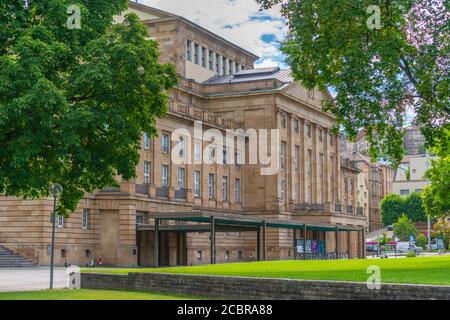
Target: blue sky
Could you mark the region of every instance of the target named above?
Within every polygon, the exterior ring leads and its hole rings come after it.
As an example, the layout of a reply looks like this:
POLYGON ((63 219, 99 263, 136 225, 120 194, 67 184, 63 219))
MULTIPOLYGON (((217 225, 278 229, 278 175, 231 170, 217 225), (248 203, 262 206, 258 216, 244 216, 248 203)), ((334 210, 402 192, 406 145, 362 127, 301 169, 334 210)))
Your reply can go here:
POLYGON ((261 59, 256 63, 256 67, 279 66, 283 68, 287 66, 283 63, 284 58, 279 49, 279 43, 284 37, 286 28, 284 22, 279 13, 279 7, 268 11, 260 12, 257 4, 255 0, 140 0, 141 3, 182 16, 194 22, 261 57, 261 59))

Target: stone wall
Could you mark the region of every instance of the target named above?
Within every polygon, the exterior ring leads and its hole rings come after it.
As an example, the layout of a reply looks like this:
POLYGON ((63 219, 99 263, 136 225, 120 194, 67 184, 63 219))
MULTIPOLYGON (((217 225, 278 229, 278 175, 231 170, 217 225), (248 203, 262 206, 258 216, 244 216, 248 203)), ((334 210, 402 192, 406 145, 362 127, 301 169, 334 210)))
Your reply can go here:
POLYGON ((450 300, 450 286, 393 285, 382 285, 381 290, 369 290, 365 283, 340 282, 328 281, 312 281, 277 279, 209 276, 148 273, 131 273, 127 275, 95 274, 83 273, 81 279, 82 289, 120 290, 147 291, 187 294, 206 297, 230 299, 269 300, 386 300, 425 300, 429 299, 440 300, 450 300))

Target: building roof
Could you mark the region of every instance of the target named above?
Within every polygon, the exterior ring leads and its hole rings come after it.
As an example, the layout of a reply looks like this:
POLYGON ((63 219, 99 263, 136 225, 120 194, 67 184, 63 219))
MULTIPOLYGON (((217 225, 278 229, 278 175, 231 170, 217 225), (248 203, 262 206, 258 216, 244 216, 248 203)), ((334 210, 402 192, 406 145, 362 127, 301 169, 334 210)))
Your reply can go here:
MULTIPOLYGON (((176 19, 182 21, 195 28, 201 31, 206 33, 214 38, 227 44, 241 51, 255 59, 259 59, 260 57, 249 51, 224 38, 191 21, 181 16, 176 15, 168 12, 135 2, 129 0, 128 4, 129 8, 149 13, 154 14, 161 17, 161 19, 176 19)), ((152 20, 147 22, 153 22, 152 20)))
POLYGON ((233 75, 220 76, 216 76, 207 80, 202 84, 210 85, 231 84, 236 83, 257 81, 266 80, 277 80, 284 84, 288 84, 294 82, 294 80, 291 74, 291 70, 287 69, 281 69, 278 67, 271 67, 267 68, 261 68, 245 70, 241 70, 233 75))

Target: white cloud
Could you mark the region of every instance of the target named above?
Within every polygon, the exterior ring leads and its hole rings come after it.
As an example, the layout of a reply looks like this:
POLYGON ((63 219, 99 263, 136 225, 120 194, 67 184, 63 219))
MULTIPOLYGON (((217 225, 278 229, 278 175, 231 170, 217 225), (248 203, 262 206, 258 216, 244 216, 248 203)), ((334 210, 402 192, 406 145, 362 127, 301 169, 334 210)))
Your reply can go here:
POLYGON ((141 3, 182 16, 221 36, 230 41, 261 57, 257 63, 257 67, 278 65, 286 67, 281 61, 282 57, 277 43, 266 43, 260 38, 264 35, 274 35, 278 41, 282 40, 286 29, 278 8, 275 8, 268 11, 260 12, 259 7, 255 0, 147 0, 141 1, 141 3))

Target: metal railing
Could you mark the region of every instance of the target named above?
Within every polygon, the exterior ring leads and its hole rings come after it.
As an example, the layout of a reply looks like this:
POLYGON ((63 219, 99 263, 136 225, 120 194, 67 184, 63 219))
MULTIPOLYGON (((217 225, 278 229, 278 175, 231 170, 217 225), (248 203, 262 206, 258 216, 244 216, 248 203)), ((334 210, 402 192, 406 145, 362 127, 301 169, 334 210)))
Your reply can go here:
POLYGON ((156 188, 156 197, 166 197, 166 199, 169 195, 168 187, 162 187, 160 188, 156 188))
POLYGON ((4 235, 0 233, 0 245, 12 251, 14 251, 18 254, 32 261, 37 264, 39 264, 39 259, 38 250, 35 246, 29 245, 25 243, 9 237, 5 237, 4 235))
POLYGON ((136 193, 139 194, 148 195, 149 193, 149 188, 147 184, 136 184, 135 189, 136 193))
POLYGON ((175 199, 187 199, 187 190, 185 189, 181 189, 179 190, 175 190, 174 195, 175 199))

